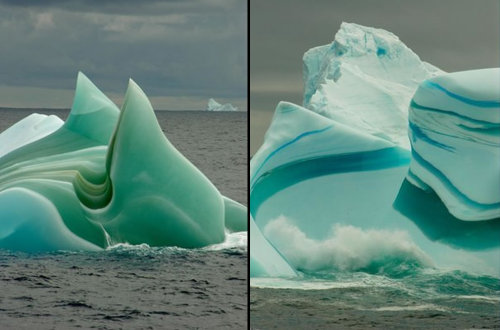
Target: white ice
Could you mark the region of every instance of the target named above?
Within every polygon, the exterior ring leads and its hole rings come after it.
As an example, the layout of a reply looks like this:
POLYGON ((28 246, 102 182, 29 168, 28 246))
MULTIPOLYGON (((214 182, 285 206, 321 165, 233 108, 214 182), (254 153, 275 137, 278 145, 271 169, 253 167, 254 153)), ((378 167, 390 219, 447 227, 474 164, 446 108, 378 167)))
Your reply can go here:
POLYGON ((207 111, 238 111, 238 108, 229 103, 221 104, 216 101, 212 98, 210 98, 208 102, 207 109, 207 111))

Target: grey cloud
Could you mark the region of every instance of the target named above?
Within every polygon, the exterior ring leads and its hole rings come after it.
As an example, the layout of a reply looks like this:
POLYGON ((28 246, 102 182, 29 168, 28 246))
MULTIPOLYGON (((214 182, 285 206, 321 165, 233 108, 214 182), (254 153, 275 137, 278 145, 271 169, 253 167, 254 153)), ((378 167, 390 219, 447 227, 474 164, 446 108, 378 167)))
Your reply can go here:
POLYGON ((150 96, 176 96, 246 98, 247 74, 247 22, 246 3, 239 1, 222 2, 218 1, 188 1, 178 5, 172 2, 146 1, 150 8, 155 8, 155 15, 146 15, 147 10, 141 9, 139 14, 133 14, 135 8, 143 8, 132 1, 50 1, 46 6, 20 1, 13 5, 8 1, 0 1, 0 41, 3 46, 0 56, 0 85, 60 88, 73 88, 77 70, 83 71, 105 91, 124 93, 129 76, 137 81, 150 96), (114 8, 113 13, 105 11, 107 5, 114 8), (83 9, 68 5, 78 3, 83 9))
POLYGON ((143 0, 139 1, 135 0, 37 0, 0 0, 0 4, 14 7, 40 9, 47 10, 45 9, 54 8, 75 12, 93 12, 113 14, 123 14, 135 16, 146 15, 161 15, 167 11, 181 11, 187 13, 195 13, 221 11, 229 11, 240 6, 243 2, 239 0, 143 0))

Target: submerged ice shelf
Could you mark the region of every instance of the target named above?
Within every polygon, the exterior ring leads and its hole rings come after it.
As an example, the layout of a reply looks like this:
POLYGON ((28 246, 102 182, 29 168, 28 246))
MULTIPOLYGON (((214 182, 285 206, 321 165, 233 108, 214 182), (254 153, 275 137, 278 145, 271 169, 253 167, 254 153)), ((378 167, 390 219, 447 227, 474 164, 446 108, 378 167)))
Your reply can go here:
POLYGON ((250 177, 251 248, 250 255, 251 277, 295 277, 298 271, 309 273, 359 271, 397 276, 425 268, 458 269, 500 277, 500 161, 500 81, 499 69, 480 70, 448 74, 422 61, 393 34, 383 30, 343 23, 332 44, 311 49, 304 56, 304 106, 283 102, 278 105, 262 146, 251 160, 250 177))
POLYGON ((149 101, 137 84, 130 80, 121 112, 83 73, 79 73, 73 106, 66 123, 53 116, 31 115, 0 134, 0 248, 29 251, 72 250, 98 250, 117 243, 146 244, 153 246, 175 246, 193 248, 223 242, 226 231, 246 231, 247 212, 244 206, 220 194, 213 184, 170 143, 161 130, 149 101))

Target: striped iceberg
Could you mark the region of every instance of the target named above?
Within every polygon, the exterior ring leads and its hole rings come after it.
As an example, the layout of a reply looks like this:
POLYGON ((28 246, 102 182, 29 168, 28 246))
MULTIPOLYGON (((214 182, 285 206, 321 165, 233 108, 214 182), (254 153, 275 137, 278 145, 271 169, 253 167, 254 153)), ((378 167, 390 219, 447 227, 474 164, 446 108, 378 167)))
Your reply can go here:
POLYGON ((83 74, 79 73, 73 106, 66 123, 53 116, 31 115, 0 134, 0 244, 0 248, 27 251, 74 250, 99 250, 118 243, 143 244, 162 246, 199 247, 222 242, 226 231, 246 231, 247 212, 245 207, 221 195, 212 183, 173 146, 162 132, 147 97, 135 82, 130 81, 121 111, 83 74))
POLYGON ((250 161, 250 272, 252 277, 294 277, 301 273, 314 274, 325 272, 363 272, 399 276, 426 268, 459 269, 500 276, 500 223, 497 206, 500 197, 498 79, 498 69, 448 74, 421 60, 393 34, 383 30, 343 23, 332 44, 315 48, 304 54, 304 106, 283 102, 278 105, 262 146, 250 161))
POLYGON ((496 68, 452 73, 427 80, 421 84, 412 99, 409 114, 409 134, 412 147, 412 159, 408 177, 411 182, 424 189, 429 187, 437 193, 448 209, 454 216, 463 220, 486 220, 500 217, 500 70, 496 68))

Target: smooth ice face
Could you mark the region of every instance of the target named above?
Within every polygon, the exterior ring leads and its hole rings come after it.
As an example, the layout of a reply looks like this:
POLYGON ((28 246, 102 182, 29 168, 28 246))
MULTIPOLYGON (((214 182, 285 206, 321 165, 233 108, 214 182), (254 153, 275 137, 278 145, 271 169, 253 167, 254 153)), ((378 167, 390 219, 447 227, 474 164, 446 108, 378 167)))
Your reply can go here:
POLYGON ((157 246, 199 247, 224 241, 225 231, 246 231, 246 208, 240 204, 222 196, 209 180, 181 154, 175 148, 162 133, 147 97, 134 82, 130 80, 123 107, 121 111, 80 72, 72 110, 64 125, 51 119, 27 139, 21 137, 26 129, 32 131, 38 121, 47 122, 46 117, 30 116, 0 135, 0 141, 14 141, 20 147, 7 151, 0 159, 0 248, 29 251, 60 250, 91 250, 103 248, 116 243, 146 244, 157 246), (47 135, 56 126, 60 127, 47 135))
POLYGON ((409 121, 409 135, 412 146, 412 160, 408 177, 411 182, 424 189, 429 187, 437 193, 451 213, 458 218, 465 220, 484 220, 500 218, 500 68, 451 73, 427 80, 420 85, 411 102, 409 121))
MULTIPOLYGON (((471 192, 495 202, 498 196, 498 158, 498 106, 480 109, 476 106, 459 107, 465 98, 497 103, 499 71, 460 73, 440 76, 422 83, 413 99, 409 123, 406 113, 414 91, 421 82, 439 73, 438 69, 423 62, 391 33, 344 22, 332 45, 312 49, 304 55, 305 87, 304 107, 285 102, 279 103, 263 144, 251 161, 250 173, 251 255, 250 274, 254 277, 291 277, 299 271, 311 274, 360 271, 391 276, 401 276, 426 268, 457 269, 500 277, 500 218, 484 221, 463 221, 450 211, 439 190, 425 183, 408 169, 416 167, 415 152, 409 149, 408 124, 412 143, 422 147, 422 158, 429 156, 444 173, 456 173, 455 182, 463 182, 471 192), (423 90, 433 94, 427 98, 435 108, 439 104, 453 105, 440 114, 424 109, 413 109, 423 90), (483 166, 487 169, 483 176, 491 178, 491 184, 466 185, 483 166), (450 158, 449 150, 439 150, 445 143, 459 151, 455 156, 465 160, 450 158), (429 81, 441 84, 448 93, 440 89, 426 89, 429 81), (465 167, 470 174, 460 176, 465 167)), ((466 202, 460 206, 472 213, 478 212, 466 202)), ((447 187, 443 194, 456 194, 447 187)))
POLYGON ((210 98, 208 102, 207 109, 207 111, 238 111, 238 108, 229 103, 223 104, 221 104, 216 101, 212 98, 210 98))
POLYGON ((384 30, 372 28, 350 23, 343 23, 331 44, 310 49, 304 55, 304 99, 303 104, 306 108, 354 128, 388 140, 405 148, 409 148, 407 133, 407 123, 408 105, 413 94, 421 81, 442 73, 438 68, 420 60, 418 56, 393 34, 384 30))
POLYGON ((0 134, 0 158, 13 150, 14 150, 39 139, 52 133, 61 127, 64 123, 61 119, 53 115, 49 116, 35 113, 28 116, 15 124, 0 134))
POLYGON ((259 228, 255 223, 253 218, 250 219, 250 230, 252 237, 252 243, 250 257, 250 277, 295 277, 297 274, 293 268, 289 264, 269 242, 262 234, 259 228))

